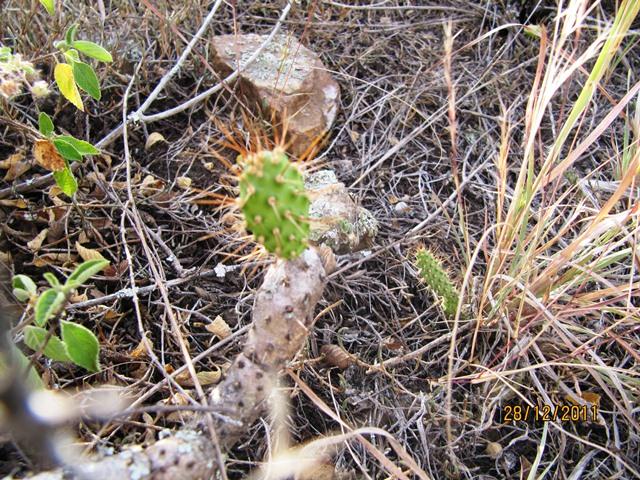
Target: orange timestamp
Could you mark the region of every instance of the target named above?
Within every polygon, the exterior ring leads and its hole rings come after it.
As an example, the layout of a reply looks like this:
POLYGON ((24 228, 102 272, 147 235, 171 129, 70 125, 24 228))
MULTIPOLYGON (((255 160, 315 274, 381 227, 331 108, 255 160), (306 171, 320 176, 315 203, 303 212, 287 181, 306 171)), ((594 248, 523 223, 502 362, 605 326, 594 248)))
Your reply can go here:
POLYGON ((503 423, 526 422, 548 422, 552 421, 569 422, 582 422, 597 421, 599 405, 595 404, 585 405, 574 404, 545 405, 517 405, 507 404, 502 407, 501 412, 501 420, 503 423))

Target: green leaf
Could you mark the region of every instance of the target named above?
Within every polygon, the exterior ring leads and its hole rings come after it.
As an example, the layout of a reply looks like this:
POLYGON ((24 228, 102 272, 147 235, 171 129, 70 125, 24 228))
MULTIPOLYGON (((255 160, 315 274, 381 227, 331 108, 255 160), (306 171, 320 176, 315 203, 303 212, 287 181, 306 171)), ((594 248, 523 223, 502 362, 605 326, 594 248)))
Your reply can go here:
POLYGON ((58 138, 54 138, 53 142, 58 152, 64 158, 71 161, 77 161, 82 160, 82 156, 74 146, 70 143, 65 140, 58 138))
POLYGON ((83 140, 76 139, 75 137, 68 135, 61 135, 55 138, 57 138, 66 142, 72 145, 82 156, 87 155, 95 155, 101 153, 98 149, 90 143, 83 140))
POLYGON ((66 43, 70 45, 73 44, 74 40, 75 40, 75 36, 78 26, 78 24, 72 24, 67 30, 65 34, 65 39, 66 43))
POLYGON ((100 100, 101 96, 99 81, 92 67, 84 62, 73 62, 73 75, 78 87, 87 93, 96 100, 100 100))
POLYGON ((67 348, 67 352, 72 361, 76 364, 90 371, 95 372, 99 371, 99 343, 97 338, 90 330, 83 326, 70 321, 61 321, 61 326, 62 338, 67 348))
POLYGON ((44 112, 40 112, 38 120, 39 124, 39 129, 40 133, 46 137, 48 137, 53 133, 54 129, 54 125, 50 117, 44 112))
POLYGON ((13 277, 12 282, 12 287, 18 289, 24 290, 30 294, 35 295, 37 290, 37 286, 36 285, 31 278, 22 274, 20 274, 13 277))
POLYGON ((55 0, 39 0, 42 5, 43 5, 50 15, 54 15, 55 11, 55 0))
POLYGON ((73 73, 73 69, 70 64, 60 63, 56 65, 54 72, 54 78, 63 96, 79 109, 84 112, 84 108, 80 94, 74 80, 73 73))
POLYGON ((30 300, 31 296, 28 292, 22 289, 18 288, 14 288, 12 292, 14 296, 18 301, 22 302, 26 302, 30 300))
MULTIPOLYGON (((54 335, 51 335, 42 351, 46 357, 51 359, 51 360, 63 362, 70 362, 72 361, 67 352, 66 346, 61 339, 54 335)), ((43 346, 49 332, 44 328, 32 326, 27 326, 24 330, 24 340, 26 345, 34 351, 40 351, 43 346)))
POLYGON ((53 289, 48 289, 39 296, 34 309, 35 313, 35 322, 38 326, 43 327, 51 317, 53 315, 58 311, 63 304, 65 300, 64 294, 53 289))
POLYGON ((68 63, 71 65, 75 62, 79 62, 80 61, 80 57, 77 50, 73 49, 69 49, 65 51, 64 50, 64 55, 68 63))
POLYGON ((68 165, 67 165, 65 169, 60 171, 54 171, 53 176, 57 184, 60 188, 67 196, 72 197, 76 192, 78 188, 77 181, 68 165))
POLYGON ((50 285, 50 286, 55 288, 60 286, 60 283, 58 279, 55 275, 50 272, 45 272, 43 275, 44 277, 50 285))
POLYGON ((71 289, 76 288, 81 285, 87 280, 104 269, 109 265, 109 261, 104 259, 87 260, 79 265, 67 279, 65 286, 71 289))
POLYGON ((72 46, 81 52, 88 56, 103 62, 112 62, 113 60, 111 54, 105 49, 101 46, 93 42, 89 41, 77 40, 72 43, 72 46))

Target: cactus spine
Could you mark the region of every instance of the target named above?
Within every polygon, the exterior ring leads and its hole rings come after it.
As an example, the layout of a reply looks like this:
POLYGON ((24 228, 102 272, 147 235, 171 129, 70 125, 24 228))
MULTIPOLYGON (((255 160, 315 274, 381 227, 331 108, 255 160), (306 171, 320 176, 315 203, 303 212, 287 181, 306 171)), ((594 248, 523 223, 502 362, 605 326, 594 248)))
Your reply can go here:
POLYGON ((420 248, 416 254, 416 265, 419 270, 420 276, 425 283, 433 290, 436 295, 442 299, 442 307, 445 314, 450 318, 455 316, 458 306, 460 296, 457 290, 454 286, 447 273, 435 256, 428 249, 420 248))
POLYGON ((239 158, 244 168, 239 178, 239 186, 240 190, 239 205, 244 217, 247 231, 253 235, 256 241, 263 245, 266 250, 284 259, 297 258, 306 247, 309 235, 309 227, 308 218, 310 202, 305 190, 303 177, 297 167, 290 162, 286 154, 280 148, 269 151, 265 150, 239 158))

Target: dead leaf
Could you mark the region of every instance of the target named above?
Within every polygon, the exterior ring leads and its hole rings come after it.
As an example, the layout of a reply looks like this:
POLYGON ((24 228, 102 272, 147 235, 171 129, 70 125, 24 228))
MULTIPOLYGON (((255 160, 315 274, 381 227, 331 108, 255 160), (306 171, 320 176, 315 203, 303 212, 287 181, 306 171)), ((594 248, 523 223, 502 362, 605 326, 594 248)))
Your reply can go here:
POLYGON ((65 161, 60 155, 53 144, 49 141, 44 139, 38 139, 34 145, 33 154, 38 164, 49 171, 60 171, 65 169, 66 165, 65 161))
MULTIPOLYGON (((200 384, 204 386, 218 383, 222 376, 222 371, 218 368, 217 370, 211 371, 205 371, 197 372, 196 376, 200 384)), ((186 370, 175 376, 175 379, 178 384, 184 387, 194 387, 194 382, 188 370, 186 370)))
POLYGON ((89 299, 86 293, 85 293, 73 295, 69 298, 69 302, 73 304, 85 302, 89 299))
MULTIPOLYGON (((582 391, 580 396, 583 400, 593 405, 599 406, 601 397, 599 394, 592 392, 586 391, 582 391)), ((565 398, 570 402, 578 406, 580 403, 579 401, 570 395, 566 395, 565 398)))
POLYGON ((28 207, 28 204, 22 199, 1 199, 0 201, 0 205, 3 206, 13 207, 15 208, 24 209, 28 207))
POLYGON ((190 188, 192 183, 192 179, 188 177, 184 176, 179 176, 181 177, 177 177, 176 182, 179 187, 183 189, 188 189, 190 188))
POLYGON ((67 253, 48 253, 38 256, 36 256, 33 261, 33 265, 39 268, 50 265, 67 266, 74 266, 75 262, 75 256, 67 253))
POLYGON ((148 357, 148 353, 150 346, 148 339, 145 336, 139 343, 129 354, 132 359, 146 358, 148 357))
POLYGON ((29 170, 31 166, 30 162, 24 161, 25 156, 23 152, 17 152, 17 153, 10 155, 7 159, 0 161, 0 168, 8 170, 7 171, 4 178, 5 181, 11 181, 16 179, 29 170))
POLYGON ((324 357, 324 362, 331 367, 336 367, 342 370, 344 370, 355 363, 354 358, 340 346, 336 345, 323 345, 321 348, 321 353, 324 357))
POLYGON ((90 249, 82 246, 79 242, 76 241, 75 246, 78 253, 83 261, 96 260, 105 260, 105 259, 100 252, 94 249, 90 249))
POLYGON ((153 146, 160 142, 168 143, 166 141, 166 140, 163 135, 157 132, 152 132, 147 139, 146 143, 145 144, 145 151, 146 151, 150 150, 153 146))
POLYGON ((27 243, 27 247, 28 247, 30 251, 35 252, 39 251, 41 247, 43 242, 47 236, 48 232, 48 228, 45 228, 33 239, 27 243))
POLYGON ((143 195, 148 196, 156 193, 162 190, 163 182, 159 179, 157 179, 151 175, 147 175, 142 181, 139 185, 140 190, 143 195))
POLYGON ((222 340, 226 338, 231 335, 232 331, 231 329, 224 319, 219 315, 211 323, 205 326, 205 329, 222 340))

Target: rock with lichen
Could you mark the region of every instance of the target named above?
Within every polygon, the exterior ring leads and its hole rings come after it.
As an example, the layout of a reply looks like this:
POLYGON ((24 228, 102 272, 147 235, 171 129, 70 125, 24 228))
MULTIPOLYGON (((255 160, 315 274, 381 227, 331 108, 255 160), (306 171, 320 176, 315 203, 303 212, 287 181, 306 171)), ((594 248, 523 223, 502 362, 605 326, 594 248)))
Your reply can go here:
POLYGON ((312 201, 309 211, 311 223, 310 242, 319 245, 325 245, 329 247, 338 255, 370 248, 378 231, 378 222, 368 210, 357 205, 348 193, 344 184, 338 181, 333 170, 322 170, 306 176, 305 187, 312 201))
POLYGON ((267 39, 267 35, 246 34, 214 36, 212 41, 215 51, 214 67, 224 76, 241 67, 240 89, 250 103, 269 114, 273 113, 279 122, 285 119, 289 142, 288 151, 296 156, 300 156, 309 150, 315 150, 318 141, 333 124, 337 111, 340 91, 337 83, 330 75, 316 54, 298 42, 293 36, 281 34, 275 36, 267 46, 253 62, 248 63, 251 57, 267 39))

